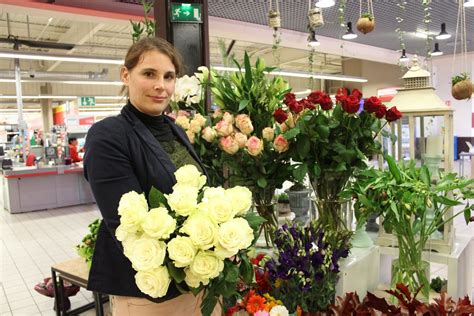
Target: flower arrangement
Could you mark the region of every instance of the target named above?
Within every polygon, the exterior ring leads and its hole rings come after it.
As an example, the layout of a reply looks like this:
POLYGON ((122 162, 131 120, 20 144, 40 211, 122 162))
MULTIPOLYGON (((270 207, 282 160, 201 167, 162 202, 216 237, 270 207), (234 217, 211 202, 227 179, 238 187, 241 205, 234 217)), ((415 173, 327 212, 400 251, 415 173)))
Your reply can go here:
POLYGON ((355 201, 354 206, 355 214, 359 224, 364 223, 367 218, 373 214, 383 214, 383 224, 385 231, 393 233, 397 238, 399 249, 399 262, 392 279, 393 283, 406 283, 412 292, 423 286, 421 293, 428 298, 429 284, 422 266, 422 251, 426 248, 426 244, 432 234, 462 212, 468 222, 474 207, 468 204, 459 212, 453 215, 450 213, 453 206, 462 205, 461 199, 468 199, 474 196, 473 184, 474 179, 468 180, 457 177, 455 173, 441 175, 437 182, 432 181, 430 172, 426 166, 416 167, 415 160, 407 164, 402 163, 397 164, 391 156, 386 156, 389 168, 385 170, 369 169, 362 171, 357 175, 357 179, 342 195, 354 197, 355 201))
POLYGON ((226 316, 238 315, 242 315, 242 313, 246 313, 247 315, 260 316, 288 316, 289 314, 288 310, 283 304, 280 300, 277 300, 267 293, 263 295, 259 295, 255 290, 251 289, 244 298, 237 304, 227 309, 226 316))
POLYGON ((324 223, 336 229, 344 226, 340 214, 340 203, 338 196, 355 170, 367 168, 366 160, 380 151, 381 146, 377 139, 377 134, 381 132, 385 134, 383 127, 389 122, 395 121, 401 117, 401 113, 394 107, 387 109, 377 97, 371 97, 365 100, 362 109, 361 104, 362 93, 355 88, 350 96, 346 96, 342 94, 336 95, 336 106, 328 95, 320 91, 314 91, 305 98, 297 101, 293 93, 286 94, 284 98, 285 107, 279 108, 273 113, 283 137, 292 143, 290 154, 293 161, 298 163, 293 168, 293 175, 297 181, 303 181, 304 177, 308 174, 316 194, 319 216, 324 223))
POLYGON ((229 298, 236 294, 236 285, 239 280, 250 283, 253 277, 253 269, 245 251, 255 242, 258 229, 263 220, 253 213, 248 212, 251 206, 251 192, 247 188, 239 186, 226 190, 221 187, 203 187, 207 178, 199 172, 195 166, 187 165, 178 169, 175 173, 177 182, 171 194, 165 195, 153 188, 149 195, 150 210, 144 195, 133 191, 122 195, 119 205, 120 224, 116 231, 116 238, 122 242, 125 256, 131 261, 133 269, 137 271, 135 278, 138 288, 144 293, 154 298, 165 296, 171 282, 184 291, 188 289, 195 294, 204 291, 201 309, 203 315, 211 315, 220 296, 229 298))
POLYGON ((452 77, 451 81, 452 87, 452 96, 457 100, 470 99, 474 88, 469 76, 467 73, 462 73, 460 74, 452 77))
POLYGON ((177 79, 176 82, 175 91, 171 99, 171 107, 174 112, 178 112, 178 110, 189 109, 195 110, 202 115, 205 115, 206 111, 204 102, 205 98, 205 94, 204 85, 208 79, 209 71, 204 65, 197 68, 200 71, 191 76, 185 75, 177 79))
POLYGON ((86 262, 88 268, 90 268, 94 251, 98 230, 101 223, 101 219, 97 219, 88 225, 89 229, 89 234, 85 235, 82 240, 80 244, 76 245, 76 251, 80 257, 82 257, 86 262))
POLYGON ((295 312, 298 308, 305 312, 311 312, 326 311, 334 299, 339 270, 339 260, 348 256, 350 245, 350 233, 346 231, 337 231, 326 230, 317 222, 312 221, 306 228, 297 223, 290 226, 286 224, 276 231, 275 242, 277 250, 277 255, 275 259, 271 259, 266 262, 265 266, 271 286, 270 294, 274 297, 281 300, 290 312, 295 312))

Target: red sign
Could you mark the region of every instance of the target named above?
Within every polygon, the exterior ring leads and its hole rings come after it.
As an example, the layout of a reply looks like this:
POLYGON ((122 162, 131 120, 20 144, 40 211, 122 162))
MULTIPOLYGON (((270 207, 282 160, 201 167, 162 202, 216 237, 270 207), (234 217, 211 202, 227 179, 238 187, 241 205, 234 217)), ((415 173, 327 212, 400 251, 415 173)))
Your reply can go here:
POLYGON ((79 125, 92 125, 94 122, 94 116, 89 116, 91 117, 83 117, 79 119, 79 125))

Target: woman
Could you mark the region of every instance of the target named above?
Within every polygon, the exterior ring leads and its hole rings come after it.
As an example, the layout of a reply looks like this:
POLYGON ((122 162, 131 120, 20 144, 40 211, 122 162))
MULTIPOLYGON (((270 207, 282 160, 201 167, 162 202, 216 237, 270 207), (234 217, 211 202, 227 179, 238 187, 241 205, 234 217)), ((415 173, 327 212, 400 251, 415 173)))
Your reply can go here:
POLYGON ((189 294, 181 295, 172 282, 165 298, 153 300, 138 289, 134 280, 135 273, 130 262, 124 255, 122 246, 115 236, 115 231, 120 222, 117 210, 120 198, 123 194, 133 190, 147 195, 153 185, 163 193, 170 193, 176 181, 174 175, 175 170, 185 164, 193 164, 205 172, 184 131, 162 112, 168 107, 175 88, 176 77, 183 71, 179 55, 173 46, 163 39, 153 38, 144 38, 130 47, 121 70, 121 78, 129 101, 118 116, 107 118, 93 125, 89 131, 86 145, 87 149, 84 159, 84 173, 91 187, 103 219, 99 230, 88 281, 88 289, 111 295, 113 315, 200 315, 200 298, 189 294))

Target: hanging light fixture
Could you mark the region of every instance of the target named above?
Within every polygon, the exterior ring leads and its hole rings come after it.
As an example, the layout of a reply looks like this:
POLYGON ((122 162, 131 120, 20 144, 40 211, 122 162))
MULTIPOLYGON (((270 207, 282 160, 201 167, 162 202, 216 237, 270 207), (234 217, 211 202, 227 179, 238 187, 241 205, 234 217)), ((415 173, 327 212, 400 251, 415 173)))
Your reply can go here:
POLYGON ((335 1, 333 0, 318 0, 315 5, 320 8, 326 8, 331 7, 335 5, 335 1))
POLYGON ((464 2, 464 7, 474 7, 474 0, 466 0, 465 4, 464 2))
POLYGON ((431 56, 439 56, 443 55, 443 52, 439 49, 439 45, 440 44, 436 43, 434 45, 434 50, 431 54, 431 56))
POLYGON ((346 33, 341 37, 344 39, 349 40, 354 39, 358 37, 358 35, 353 32, 352 28, 352 24, 351 22, 347 22, 347 29, 346 33))
POLYGON ((320 43, 316 38, 314 30, 311 30, 308 39, 308 46, 312 47, 313 48, 320 45, 320 43))
POLYGON ((452 36, 446 30, 446 25, 447 24, 443 23, 441 25, 441 32, 436 37, 436 39, 441 40, 448 39, 452 36))
POLYGON ((409 59, 406 54, 406 50, 404 49, 402 49, 402 54, 399 60, 400 62, 404 62, 409 61, 409 59))

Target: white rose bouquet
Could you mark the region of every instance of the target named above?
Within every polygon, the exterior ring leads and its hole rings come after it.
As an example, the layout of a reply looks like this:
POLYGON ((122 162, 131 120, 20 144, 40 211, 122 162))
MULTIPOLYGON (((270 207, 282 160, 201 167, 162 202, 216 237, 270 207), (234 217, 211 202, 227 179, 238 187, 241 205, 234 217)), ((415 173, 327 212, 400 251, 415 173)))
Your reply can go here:
POLYGON ((248 188, 238 186, 230 189, 219 187, 204 187, 206 179, 195 166, 186 165, 176 171, 175 175, 177 182, 171 194, 165 195, 153 187, 147 200, 145 195, 133 191, 123 195, 119 204, 120 225, 116 229, 116 237, 122 243, 126 257, 131 261, 133 269, 137 271, 135 278, 138 288, 144 293, 154 298, 165 296, 172 281, 180 291, 186 292, 190 291, 195 294, 204 291, 201 309, 203 315, 210 315, 220 297, 229 298, 238 295, 236 291, 238 282, 252 283, 254 272, 247 254, 248 249, 255 243, 260 225, 264 220, 254 213, 249 212, 252 202, 252 193, 248 188))

